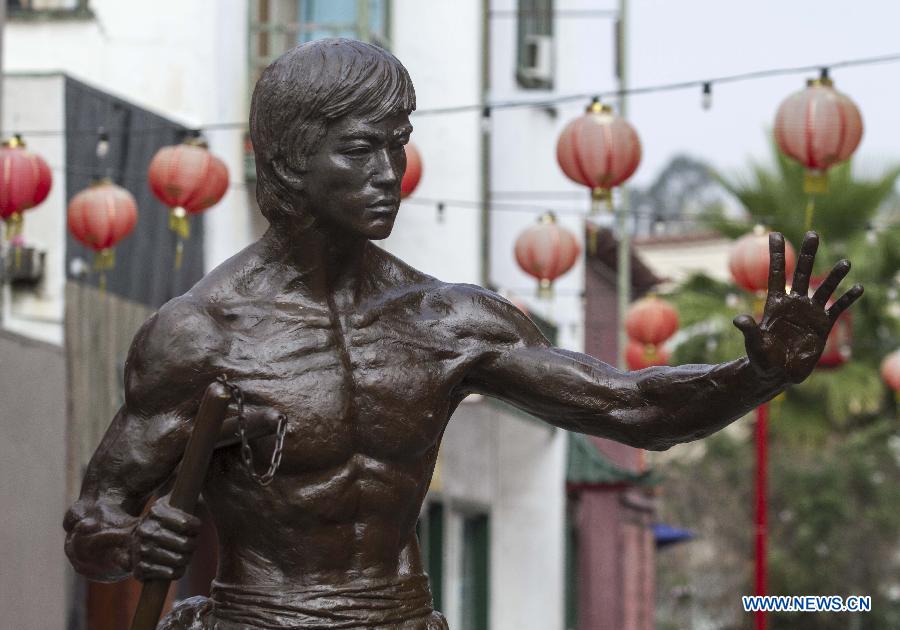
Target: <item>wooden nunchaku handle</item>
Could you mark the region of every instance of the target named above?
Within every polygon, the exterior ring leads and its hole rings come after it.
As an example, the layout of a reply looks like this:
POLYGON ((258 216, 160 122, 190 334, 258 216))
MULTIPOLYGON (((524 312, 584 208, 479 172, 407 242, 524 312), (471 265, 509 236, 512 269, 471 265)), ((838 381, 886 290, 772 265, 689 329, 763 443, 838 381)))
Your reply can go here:
MULTIPOLYGON (((169 503, 174 508, 193 514, 195 510, 212 455, 219 439, 222 425, 230 399, 230 394, 221 382, 214 382, 207 387, 202 399, 182 461, 170 495, 169 503)), ((154 630, 158 623, 171 581, 167 580, 152 580, 144 582, 136 611, 132 621, 131 630, 154 630)))

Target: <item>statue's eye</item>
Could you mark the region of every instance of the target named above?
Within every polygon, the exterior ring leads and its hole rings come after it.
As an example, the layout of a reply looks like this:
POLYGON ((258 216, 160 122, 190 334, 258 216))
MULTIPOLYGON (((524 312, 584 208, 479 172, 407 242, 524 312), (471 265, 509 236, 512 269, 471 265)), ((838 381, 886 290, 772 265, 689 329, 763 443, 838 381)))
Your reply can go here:
POLYGON ((347 148, 342 152, 346 155, 354 157, 359 157, 364 156, 369 154, 370 150, 369 146, 352 146, 347 148))

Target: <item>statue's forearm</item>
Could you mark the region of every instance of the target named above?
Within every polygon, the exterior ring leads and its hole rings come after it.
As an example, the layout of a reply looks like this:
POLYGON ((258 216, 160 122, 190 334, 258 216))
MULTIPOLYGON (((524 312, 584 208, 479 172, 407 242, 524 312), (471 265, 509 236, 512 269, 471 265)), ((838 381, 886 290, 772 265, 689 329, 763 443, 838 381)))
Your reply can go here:
POLYGON ((64 522, 64 527, 67 533, 65 547, 66 554, 78 572, 96 581, 117 581, 129 576, 131 572, 131 557, 130 548, 133 531, 139 519, 126 513, 121 509, 98 502, 89 503, 82 499, 75 504, 67 513, 64 522))
POLYGON ((786 383, 782 374, 760 374, 745 358, 718 365, 692 365, 655 367, 633 372, 622 372, 588 355, 558 348, 530 346, 500 356, 466 382, 470 391, 499 397, 553 424, 565 429, 612 439, 636 447, 662 451, 677 443, 702 438, 722 428, 780 392, 786 383))
POLYGON ((767 376, 754 371, 747 358, 718 365, 689 365, 667 368, 655 368, 636 373, 638 397, 647 404, 631 408, 637 417, 629 419, 634 423, 642 447, 654 450, 664 450, 675 444, 703 438, 721 429, 779 393, 784 387, 784 380, 774 375, 767 376))

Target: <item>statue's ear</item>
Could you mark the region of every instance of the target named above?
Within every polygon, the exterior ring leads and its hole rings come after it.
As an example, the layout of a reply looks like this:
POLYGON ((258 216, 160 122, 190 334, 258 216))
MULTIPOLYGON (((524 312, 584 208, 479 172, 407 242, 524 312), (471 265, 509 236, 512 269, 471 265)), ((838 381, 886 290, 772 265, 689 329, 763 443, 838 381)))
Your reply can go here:
POLYGON ((274 159, 271 163, 274 172, 276 176, 285 186, 299 192, 304 188, 303 176, 292 169, 288 166, 280 159, 274 159))

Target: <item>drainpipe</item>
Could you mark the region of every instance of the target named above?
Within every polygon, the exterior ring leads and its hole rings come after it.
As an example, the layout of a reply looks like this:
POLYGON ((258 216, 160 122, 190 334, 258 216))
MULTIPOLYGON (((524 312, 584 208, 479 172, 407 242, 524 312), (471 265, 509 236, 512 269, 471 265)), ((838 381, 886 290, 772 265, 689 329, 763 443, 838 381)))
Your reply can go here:
MULTIPOLYGON (((631 293, 630 236, 628 232, 628 190, 623 185, 620 189, 620 198, 617 207, 616 219, 619 242, 617 267, 618 271, 617 287, 618 291, 618 346, 617 363, 620 369, 627 369, 625 361, 625 351, 628 339, 624 324, 630 302, 631 293)), ((616 44, 617 74, 619 82, 619 113, 623 118, 627 118, 627 97, 625 92, 628 86, 626 36, 627 38, 627 0, 619 0, 616 44)))
POLYGON ((491 228, 490 206, 491 202, 491 123, 489 103, 490 79, 490 0, 482 0, 481 69, 480 102, 482 109, 480 148, 480 194, 481 206, 480 229, 481 238, 480 253, 481 285, 487 288, 491 288, 490 250, 491 228))

